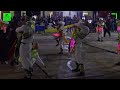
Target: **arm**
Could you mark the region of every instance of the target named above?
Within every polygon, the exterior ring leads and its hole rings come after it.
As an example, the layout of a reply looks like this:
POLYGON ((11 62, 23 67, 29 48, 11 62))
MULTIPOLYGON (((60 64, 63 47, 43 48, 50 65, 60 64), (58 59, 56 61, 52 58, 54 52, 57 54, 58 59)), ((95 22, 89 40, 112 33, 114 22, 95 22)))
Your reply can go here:
POLYGON ((22 33, 24 31, 23 28, 25 26, 21 25, 23 26, 17 28, 16 31, 18 33, 22 33))

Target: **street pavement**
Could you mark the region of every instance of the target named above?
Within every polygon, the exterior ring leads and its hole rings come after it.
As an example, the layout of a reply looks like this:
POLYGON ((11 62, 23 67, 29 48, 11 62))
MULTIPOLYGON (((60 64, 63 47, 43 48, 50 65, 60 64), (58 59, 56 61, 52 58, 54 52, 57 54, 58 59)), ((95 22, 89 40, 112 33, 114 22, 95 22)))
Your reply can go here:
MULTIPOLYGON (((38 51, 40 56, 44 62, 47 67, 45 68, 41 66, 44 70, 46 70, 50 77, 48 77, 43 73, 41 69, 40 69, 36 66, 34 66, 34 70, 33 74, 32 79, 120 79, 120 66, 115 64, 120 61, 120 56, 115 53, 111 53, 114 52, 116 52, 116 47, 117 43, 116 38, 117 40, 117 33, 112 33, 111 37, 109 37, 106 35, 103 42, 98 42, 97 39, 97 34, 95 33, 90 33, 85 39, 83 46, 85 53, 86 51, 84 64, 85 70, 85 76, 78 76, 79 72, 72 72, 67 66, 67 62, 71 59, 67 56, 69 55, 65 52, 61 55, 58 54, 60 50, 59 51, 59 47, 55 47, 56 43, 53 37, 51 36, 45 36, 38 34, 35 35, 35 41, 39 43, 39 49, 38 51)), ((15 67, 12 67, 8 65, 0 65, 0 79, 19 79, 23 78, 24 74, 23 71, 19 72, 15 72, 15 67)))

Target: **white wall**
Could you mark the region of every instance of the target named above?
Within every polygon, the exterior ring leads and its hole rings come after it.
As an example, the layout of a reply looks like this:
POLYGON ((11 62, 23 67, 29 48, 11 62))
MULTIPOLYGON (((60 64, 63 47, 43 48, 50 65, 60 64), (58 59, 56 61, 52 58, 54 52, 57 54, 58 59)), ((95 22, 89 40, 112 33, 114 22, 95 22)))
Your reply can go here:
POLYGON ((63 16, 70 16, 72 19, 74 15, 76 15, 78 14, 74 11, 70 11, 71 13, 71 15, 69 15, 69 11, 61 11, 63 12, 63 16))
POLYGON ((92 17, 93 13, 92 11, 83 11, 83 13, 88 13, 88 15, 92 17))
POLYGON ((71 11, 71 17, 73 18, 75 14, 77 17, 77 12, 73 11, 71 11))
POLYGON ((0 20, 1 18, 1 10, 0 12, 0 20))
POLYGON ((43 11, 39 12, 42 14, 39 16, 43 17, 43 11))
POLYGON ((69 16, 69 11, 61 11, 63 12, 63 16, 69 16))
POLYGON ((12 19, 14 15, 14 11, 10 11, 10 12, 12 16, 12 19))
POLYGON ((24 12, 26 16, 26 11, 21 11, 21 16, 22 16, 24 12))

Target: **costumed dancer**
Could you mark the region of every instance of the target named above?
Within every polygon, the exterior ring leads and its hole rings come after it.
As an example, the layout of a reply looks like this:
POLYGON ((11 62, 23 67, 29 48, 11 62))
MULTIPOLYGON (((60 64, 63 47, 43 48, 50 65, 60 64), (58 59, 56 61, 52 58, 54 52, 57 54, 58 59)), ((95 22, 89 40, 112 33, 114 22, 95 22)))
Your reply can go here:
POLYGON ((30 17, 26 16, 26 20, 27 20, 26 24, 21 26, 22 27, 17 28, 16 31, 17 33, 21 33, 22 31, 23 35, 22 33, 22 38, 20 46, 20 56, 22 63, 23 69, 24 67, 25 74, 25 78, 31 78, 33 69, 32 66, 31 61, 31 57, 30 53, 32 48, 33 38, 34 31, 31 26, 31 24, 32 24, 30 19, 32 19, 30 17))
POLYGON ((84 69, 85 54, 84 47, 83 49, 82 42, 83 42, 85 37, 89 34, 90 31, 88 27, 82 24, 84 23, 81 21, 78 22, 78 23, 74 25, 76 27, 80 30, 78 31, 80 32, 76 33, 75 44, 75 50, 72 54, 71 57, 71 61, 74 61, 74 63, 71 63, 71 65, 74 64, 72 65, 76 68, 72 69, 73 70, 81 73, 80 74, 80 75, 84 75, 85 74, 84 69), (75 65, 77 66, 74 66, 75 65))

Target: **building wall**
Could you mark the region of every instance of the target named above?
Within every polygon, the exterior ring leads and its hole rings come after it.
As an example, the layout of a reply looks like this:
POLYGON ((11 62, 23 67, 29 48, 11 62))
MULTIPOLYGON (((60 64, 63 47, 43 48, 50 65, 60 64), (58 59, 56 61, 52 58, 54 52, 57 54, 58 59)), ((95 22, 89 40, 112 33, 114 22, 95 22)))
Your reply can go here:
POLYGON ((83 13, 88 13, 88 15, 92 17, 93 15, 93 11, 83 11, 83 13))
POLYGON ((40 12, 41 15, 39 16, 43 17, 43 11, 40 12))
POLYGON ((22 16, 24 12, 26 16, 26 11, 21 11, 21 16, 22 16))
POLYGON ((1 10, 0 12, 0 21, 1 19, 1 10))
POLYGON ((71 16, 69 17, 73 18, 75 14, 77 17, 77 12, 75 11, 61 11, 63 12, 63 16, 71 16))
POLYGON ((14 14, 14 11, 10 11, 10 12, 13 18, 14 14))

